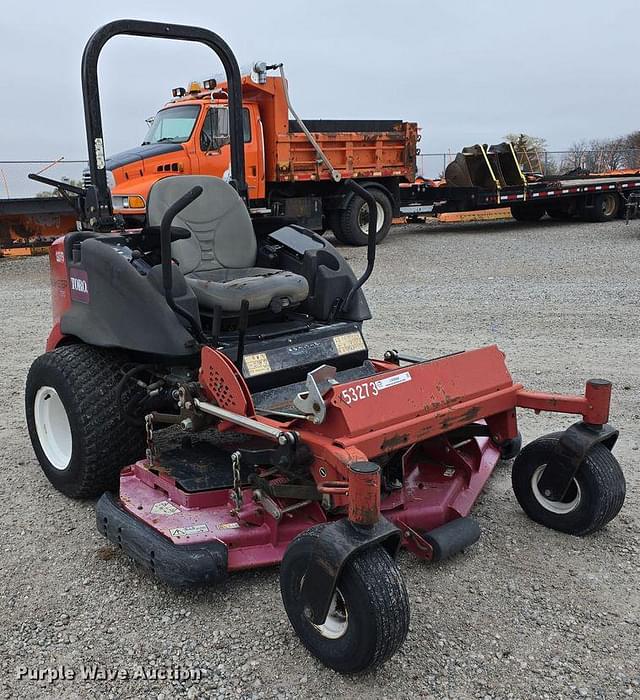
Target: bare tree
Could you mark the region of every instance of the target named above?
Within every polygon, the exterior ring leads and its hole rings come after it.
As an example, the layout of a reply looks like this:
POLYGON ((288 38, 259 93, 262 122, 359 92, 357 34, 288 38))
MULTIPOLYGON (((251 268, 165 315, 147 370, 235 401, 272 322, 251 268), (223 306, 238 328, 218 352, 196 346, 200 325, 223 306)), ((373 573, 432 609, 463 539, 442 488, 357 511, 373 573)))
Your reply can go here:
POLYGON ((640 131, 635 131, 625 137, 625 149, 624 166, 628 168, 640 168, 640 131))
POLYGON ((523 133, 518 134, 514 133, 509 133, 504 136, 505 140, 511 142, 521 167, 526 172, 533 172, 547 174, 554 174, 550 172, 552 164, 547 157, 547 143, 544 138, 538 137, 523 133))
POLYGON ((566 153, 565 153, 560 166, 562 171, 569 171, 580 168, 585 168, 587 151, 589 150, 587 142, 584 140, 573 142, 566 153))

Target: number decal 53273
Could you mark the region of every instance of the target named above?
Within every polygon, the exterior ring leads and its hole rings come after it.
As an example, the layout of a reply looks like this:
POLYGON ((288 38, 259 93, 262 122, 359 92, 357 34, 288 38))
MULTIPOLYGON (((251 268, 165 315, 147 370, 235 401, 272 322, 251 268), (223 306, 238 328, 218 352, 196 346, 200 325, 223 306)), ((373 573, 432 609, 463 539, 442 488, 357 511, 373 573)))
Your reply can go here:
POLYGON ((381 379, 365 382, 343 389, 340 395, 344 402, 348 405, 364 399, 372 398, 377 396, 381 390, 387 389, 412 380, 411 375, 407 370, 393 375, 384 377, 381 379))
POLYGON ((349 387, 343 390, 340 395, 344 402, 348 405, 364 399, 377 396, 380 393, 375 381, 368 382, 349 387))

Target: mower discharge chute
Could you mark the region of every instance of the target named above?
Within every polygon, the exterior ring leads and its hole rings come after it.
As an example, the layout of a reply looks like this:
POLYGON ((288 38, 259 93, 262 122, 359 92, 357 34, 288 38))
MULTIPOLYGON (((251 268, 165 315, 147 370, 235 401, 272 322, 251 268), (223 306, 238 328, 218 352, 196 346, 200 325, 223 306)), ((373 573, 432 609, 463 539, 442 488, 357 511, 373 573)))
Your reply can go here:
POLYGON ((367 271, 358 280, 337 250, 319 235, 296 226, 278 227, 257 239, 246 207, 239 72, 231 50, 217 35, 203 29, 125 20, 108 24, 91 37, 84 54, 82 72, 92 183, 84 198, 94 229, 70 233, 51 247, 54 324, 45 353, 34 362, 27 381, 26 410, 31 441, 47 478, 63 493, 76 498, 98 496, 97 523, 100 532, 142 566, 172 585, 219 583, 230 572, 280 563, 281 594, 288 617, 303 643, 322 662, 343 673, 374 668, 397 651, 409 631, 409 599, 394 557, 401 545, 424 560, 441 560, 475 543, 481 532, 469 512, 500 458, 513 459, 513 486, 517 500, 532 519, 566 533, 585 535, 602 527, 620 511, 625 494, 624 477, 611 451, 618 433, 608 425, 611 384, 601 379, 587 382, 584 397, 529 392, 511 379, 501 351, 494 345, 437 358, 421 358, 390 350, 380 359, 370 358, 361 324, 371 316, 362 289, 375 261, 376 206, 370 194, 353 182, 349 186, 370 205, 367 271), (149 196, 147 225, 141 230, 124 230, 112 213, 106 179, 96 72, 98 54, 106 41, 119 33, 200 41, 220 55, 228 77, 232 185, 212 177, 170 176, 157 181, 149 196), (577 414, 582 419, 565 431, 540 438, 520 450, 516 408, 577 414))

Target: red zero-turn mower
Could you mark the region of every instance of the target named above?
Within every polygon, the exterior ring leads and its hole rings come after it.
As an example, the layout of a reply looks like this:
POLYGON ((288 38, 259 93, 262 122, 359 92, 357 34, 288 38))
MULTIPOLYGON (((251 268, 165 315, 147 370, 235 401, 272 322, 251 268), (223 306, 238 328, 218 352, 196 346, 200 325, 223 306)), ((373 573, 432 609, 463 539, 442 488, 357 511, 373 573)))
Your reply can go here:
POLYGON ((611 451, 618 433, 608 422, 611 385, 607 380, 588 380, 584 397, 529 392, 513 380, 496 345, 435 358, 420 358, 389 350, 382 359, 371 359, 360 326, 371 316, 361 287, 374 268, 376 205, 370 194, 353 182, 350 191, 370 204, 367 271, 358 280, 337 250, 322 237, 300 227, 266 219, 256 234, 247 209, 239 67, 230 49, 217 35, 205 29, 123 20, 103 26, 90 39, 83 55, 82 76, 92 186, 75 191, 89 226, 58 239, 50 249, 54 322, 45 353, 32 364, 26 386, 26 411, 31 441, 47 478, 63 493, 73 498, 98 497, 97 526, 110 541, 165 582, 176 585, 218 583, 231 572, 280 563, 281 598, 294 629, 311 654, 340 672, 359 672, 382 663, 400 648, 409 626, 409 598, 395 559, 401 545, 425 560, 441 560, 475 543, 481 532, 468 514, 499 459, 515 458, 512 477, 515 496, 529 517, 545 526, 578 536, 596 531, 616 516, 624 501, 625 479, 611 451), (120 34, 198 41, 218 54, 227 73, 231 182, 211 177, 167 176, 152 186, 145 229, 125 230, 112 212, 106 172, 97 79, 97 58, 107 39, 120 34), (563 432, 547 435, 520 449, 516 408, 577 414, 582 419, 563 432))

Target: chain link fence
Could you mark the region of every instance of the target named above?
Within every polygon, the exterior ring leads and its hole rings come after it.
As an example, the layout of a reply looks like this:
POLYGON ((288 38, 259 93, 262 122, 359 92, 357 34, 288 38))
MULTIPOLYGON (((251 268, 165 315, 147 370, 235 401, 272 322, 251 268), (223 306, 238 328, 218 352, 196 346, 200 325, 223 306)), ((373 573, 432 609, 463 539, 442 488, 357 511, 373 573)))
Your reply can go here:
MULTIPOLYGON (((604 147, 596 150, 579 148, 557 151, 542 151, 532 150, 516 154, 524 171, 538 173, 547 176, 559 175, 578 168, 594 173, 623 169, 640 169, 640 148, 623 148, 604 147)), ((7 198, 18 198, 39 196, 46 192, 50 195, 54 193, 53 189, 28 179, 28 174, 34 172, 58 180, 77 182, 82 181, 82 172, 87 166, 87 160, 70 160, 62 159, 53 162, 40 160, 22 161, 14 160, 0 161, 0 200, 7 198)), ((450 151, 444 153, 424 153, 417 156, 417 170, 419 175, 431 179, 442 178, 447 166, 456 156, 456 152, 450 151)))
POLYGON ((49 178, 76 183, 82 180, 82 170, 87 167, 87 160, 65 160, 45 161, 40 160, 24 161, 12 160, 0 161, 0 200, 10 198, 20 198, 40 196, 44 193, 53 194, 55 190, 40 183, 33 181, 28 178, 29 173, 38 173, 49 178))

